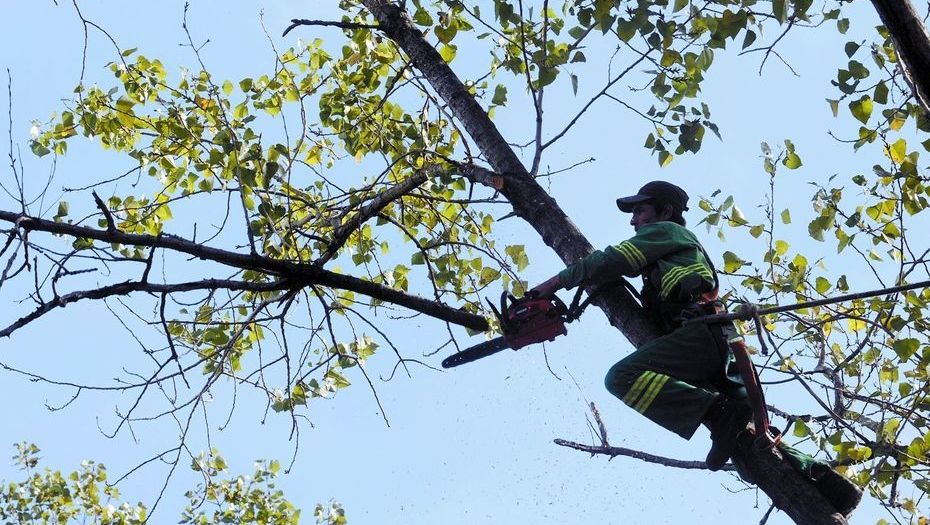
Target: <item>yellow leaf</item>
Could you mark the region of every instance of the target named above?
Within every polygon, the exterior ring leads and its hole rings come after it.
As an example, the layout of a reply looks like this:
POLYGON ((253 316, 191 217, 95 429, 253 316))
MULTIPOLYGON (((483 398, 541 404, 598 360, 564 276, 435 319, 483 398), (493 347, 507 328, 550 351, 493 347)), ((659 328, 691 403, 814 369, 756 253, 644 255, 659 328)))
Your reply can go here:
POLYGON ((851 318, 847 322, 848 328, 849 330, 857 332, 865 329, 867 325, 865 321, 859 319, 851 318))

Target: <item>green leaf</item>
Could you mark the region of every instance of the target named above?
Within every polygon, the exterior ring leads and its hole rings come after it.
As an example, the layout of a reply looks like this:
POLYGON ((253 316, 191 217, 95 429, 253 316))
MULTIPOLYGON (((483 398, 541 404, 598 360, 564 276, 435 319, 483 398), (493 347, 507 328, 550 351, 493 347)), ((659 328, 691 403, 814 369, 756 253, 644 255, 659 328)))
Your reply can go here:
POLYGON ((886 148, 886 153, 895 163, 900 165, 907 157, 907 144, 905 138, 901 138, 886 148))
POLYGON ((434 32, 441 43, 447 44, 450 43, 457 33, 457 27, 453 26, 445 27, 439 26, 434 27, 434 32))
POLYGON ((658 162, 661 167, 666 167, 671 163, 673 159, 673 155, 667 151, 664 150, 659 152, 658 157, 658 162))
POLYGON ((500 106, 506 105, 507 99, 507 88, 502 83, 496 86, 492 100, 492 104, 500 106))
POLYGON ((450 44, 443 44, 440 48, 439 52, 441 56, 445 62, 450 63, 454 60, 457 52, 457 46, 450 44))
POLYGON ((227 97, 231 94, 233 89, 233 85, 231 81, 227 80, 223 82, 222 87, 223 92, 227 97))
POLYGON ((801 159, 798 154, 794 152, 791 152, 783 159, 782 164, 788 168, 793 170, 799 168, 802 164, 801 159))
POLYGON ((850 22, 848 18, 842 18, 837 21, 837 26, 838 30, 841 34, 845 34, 848 30, 850 26, 850 22))
POLYGON ((854 117, 864 124, 867 124, 873 109, 873 101, 867 94, 858 100, 850 102, 849 107, 854 117))
POLYGON ((617 22, 617 33, 620 39, 625 42, 629 42, 633 37, 635 35, 638 28, 638 24, 632 20, 628 21, 622 19, 617 22))
POLYGON ((546 86, 550 84, 557 78, 558 72, 557 68, 549 67, 540 67, 539 72, 538 83, 538 87, 542 87, 546 86))
POLYGON ((816 277, 815 287, 818 293, 825 294, 832 286, 829 280, 823 277, 816 277))
POLYGON ((848 58, 851 58, 858 50, 861 46, 857 43, 851 41, 846 43, 844 49, 846 54, 848 58))
POLYGON ((772 0, 772 6, 773 14, 780 24, 784 24, 787 20, 787 11, 786 0, 772 0))
POLYGON ((778 255, 784 255, 788 250, 790 246, 789 243, 783 240, 777 240, 775 243, 775 250, 778 255))
POLYGON ((789 224, 791 223, 791 219, 790 210, 786 208, 781 213, 781 219, 783 224, 789 224))
POLYGON ((738 226, 747 224, 747 221, 742 211, 738 207, 734 205, 732 209, 728 223, 731 226, 738 226))
POLYGON ((732 273, 734 272, 746 264, 746 262, 741 259, 734 253, 730 251, 726 251, 723 253, 724 265, 724 272, 728 273, 732 273))
POLYGON ((836 117, 838 116, 838 110, 839 100, 827 99, 827 101, 830 105, 833 116, 836 117))
POLYGON ((32 140, 30 143, 30 149, 36 156, 41 157, 46 155, 51 152, 44 144, 36 140, 32 140))
POLYGON ((812 221, 808 227, 809 235, 816 240, 820 241, 824 241, 823 229, 819 228, 817 221, 812 221))
POLYGON ((888 100, 889 90, 885 82, 883 81, 877 84, 874 91, 873 98, 874 96, 874 101, 880 104, 887 104, 888 100))
POLYGON ((414 14, 413 19, 418 25, 425 26, 432 26, 434 23, 433 19, 427 10, 422 8, 423 7, 418 7, 414 14))
POLYGON ((897 339, 893 344, 893 349, 898 356, 901 362, 904 362, 914 356, 920 346, 920 340, 913 338, 905 338, 903 339, 897 339))
POLYGON ((897 418, 891 418, 885 422, 882 428, 882 432, 881 432, 883 439, 889 442, 895 442, 897 437, 898 429, 900 428, 901 420, 897 418))
POLYGON ((60 201, 58 207, 57 214, 53 217, 57 220, 68 215, 69 211, 69 203, 66 201, 60 201))
POLYGON ((690 0, 675 0, 675 2, 673 8, 673 12, 677 12, 679 11, 688 5, 689 1, 690 0))
POLYGON ((524 245, 510 245, 505 248, 505 252, 517 266, 519 272, 523 270, 529 265, 529 260, 526 254, 524 245))

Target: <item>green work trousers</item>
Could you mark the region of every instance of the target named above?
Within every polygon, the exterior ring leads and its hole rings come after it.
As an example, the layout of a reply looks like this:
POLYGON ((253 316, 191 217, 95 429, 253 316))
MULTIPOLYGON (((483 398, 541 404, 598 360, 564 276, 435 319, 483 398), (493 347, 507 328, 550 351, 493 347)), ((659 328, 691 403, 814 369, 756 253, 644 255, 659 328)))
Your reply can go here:
MULTIPOLYGON (((746 394, 726 341, 726 335, 720 332, 721 326, 697 322, 685 325, 673 332, 646 343, 634 352, 611 367, 605 378, 606 388, 625 403, 654 422, 686 439, 690 438, 701 423, 709 408, 723 396, 735 399, 745 398, 746 394)), ((730 325, 722 325, 726 330, 730 325)))

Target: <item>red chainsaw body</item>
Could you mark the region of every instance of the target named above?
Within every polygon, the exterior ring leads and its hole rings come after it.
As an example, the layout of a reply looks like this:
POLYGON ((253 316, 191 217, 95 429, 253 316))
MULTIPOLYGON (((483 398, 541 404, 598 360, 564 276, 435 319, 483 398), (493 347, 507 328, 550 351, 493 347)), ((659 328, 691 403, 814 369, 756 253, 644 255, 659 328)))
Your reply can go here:
POLYGON ((510 347, 515 350, 534 343, 553 340, 558 336, 567 334, 564 317, 565 313, 565 306, 548 298, 525 299, 515 302, 505 309, 501 318, 501 322, 505 338, 510 347))

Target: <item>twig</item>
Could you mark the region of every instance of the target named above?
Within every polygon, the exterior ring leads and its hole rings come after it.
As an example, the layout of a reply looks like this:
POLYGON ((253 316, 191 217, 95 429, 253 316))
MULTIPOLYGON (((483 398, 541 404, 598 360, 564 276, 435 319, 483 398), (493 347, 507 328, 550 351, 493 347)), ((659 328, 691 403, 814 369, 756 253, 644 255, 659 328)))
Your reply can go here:
POLYGON ((106 220, 107 226, 107 231, 112 233, 116 231, 117 229, 114 219, 111 212, 104 202, 96 192, 97 191, 93 190, 92 195, 98 208, 104 215, 106 220))
MULTIPOLYGON (((660 465, 684 469, 697 469, 702 470, 707 469, 705 461, 690 461, 668 458, 622 447, 586 445, 563 439, 557 439, 552 440, 557 445, 590 453, 592 456, 597 455, 606 455, 612 458, 619 456, 625 456, 660 465)), ((729 463, 719 470, 724 471, 735 471, 735 467, 729 463)))
POLYGON ((336 27, 349 30, 368 29, 379 30, 379 25, 334 21, 313 20, 305 19, 292 19, 290 25, 282 32, 282 37, 287 35, 292 30, 299 26, 315 26, 336 27))
POLYGON ((605 424, 604 423, 594 402, 590 402, 589 405, 594 418, 597 424, 601 441, 602 446, 607 447, 609 446, 608 438, 605 424))

